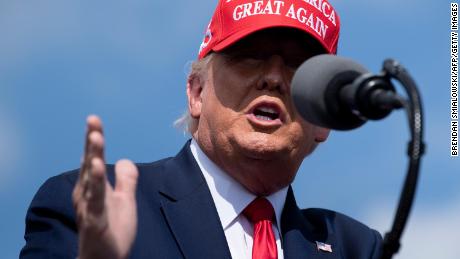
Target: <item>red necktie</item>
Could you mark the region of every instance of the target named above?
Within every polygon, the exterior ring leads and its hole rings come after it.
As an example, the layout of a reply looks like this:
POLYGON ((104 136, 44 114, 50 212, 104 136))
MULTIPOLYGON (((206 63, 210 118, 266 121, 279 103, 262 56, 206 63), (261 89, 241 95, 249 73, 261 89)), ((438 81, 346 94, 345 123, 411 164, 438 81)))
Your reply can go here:
POLYGON ((278 257, 276 244, 272 227, 272 222, 274 218, 274 210, 272 206, 268 200, 264 198, 257 198, 249 204, 242 213, 254 224, 253 246, 252 257, 254 259, 277 259, 278 257))

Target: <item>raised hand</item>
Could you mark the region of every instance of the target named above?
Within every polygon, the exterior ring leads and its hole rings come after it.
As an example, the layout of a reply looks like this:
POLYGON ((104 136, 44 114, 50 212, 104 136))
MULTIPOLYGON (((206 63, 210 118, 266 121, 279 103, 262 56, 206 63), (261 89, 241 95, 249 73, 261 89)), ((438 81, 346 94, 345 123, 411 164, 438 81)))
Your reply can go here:
POLYGON ((79 237, 79 259, 98 258, 127 258, 136 234, 137 226, 137 212, 135 196, 138 174, 136 166, 130 160, 121 160, 116 163, 115 168, 116 181, 113 189, 107 179, 104 158, 104 140, 101 120, 95 115, 88 117, 85 149, 80 171, 80 175, 73 192, 73 202, 76 212, 79 237))

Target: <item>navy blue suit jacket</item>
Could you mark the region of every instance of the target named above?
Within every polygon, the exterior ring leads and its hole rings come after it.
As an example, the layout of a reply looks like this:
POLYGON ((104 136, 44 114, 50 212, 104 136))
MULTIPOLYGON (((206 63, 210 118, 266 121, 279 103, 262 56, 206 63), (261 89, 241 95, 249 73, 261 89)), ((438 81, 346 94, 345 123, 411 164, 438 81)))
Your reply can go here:
MULTIPOLYGON (((177 156, 146 164, 138 164, 139 178, 137 191, 138 225, 137 235, 130 254, 130 258, 185 258, 204 259, 231 258, 225 236, 217 212, 207 185, 187 143, 177 156)), ((348 217, 332 211, 320 209, 311 209, 301 210, 297 207, 292 190, 289 189, 281 220, 282 242, 285 259, 304 258, 323 258, 336 259, 340 258, 359 259, 378 258, 381 248, 381 237, 379 233, 348 217), (317 250, 316 241, 332 245, 332 253, 317 250)), ((43 185, 35 196, 27 212, 25 238, 26 244, 21 251, 20 258, 77 258, 78 237, 71 194, 79 173, 74 171, 51 178, 43 185)), ((114 180, 114 166, 108 166, 108 177, 112 184, 114 180)))

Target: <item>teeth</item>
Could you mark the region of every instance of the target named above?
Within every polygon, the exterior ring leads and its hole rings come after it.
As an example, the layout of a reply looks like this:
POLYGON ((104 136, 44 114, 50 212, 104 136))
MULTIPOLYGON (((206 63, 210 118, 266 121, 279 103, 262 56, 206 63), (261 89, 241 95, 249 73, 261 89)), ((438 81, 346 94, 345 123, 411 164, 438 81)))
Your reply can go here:
POLYGON ((263 112, 270 113, 272 113, 276 114, 278 112, 274 109, 269 107, 261 107, 257 109, 263 112))
POLYGON ((274 120, 272 118, 265 116, 260 115, 256 115, 257 118, 263 120, 269 121, 274 120))

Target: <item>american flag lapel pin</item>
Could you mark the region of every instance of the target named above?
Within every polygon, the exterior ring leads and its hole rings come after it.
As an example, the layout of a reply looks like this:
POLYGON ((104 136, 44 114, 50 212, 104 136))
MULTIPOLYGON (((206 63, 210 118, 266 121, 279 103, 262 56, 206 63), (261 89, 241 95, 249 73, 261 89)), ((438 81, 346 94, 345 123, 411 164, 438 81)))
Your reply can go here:
POLYGON ((326 252, 328 252, 332 253, 332 246, 329 244, 324 243, 322 242, 316 241, 316 245, 319 252, 319 250, 326 252))

